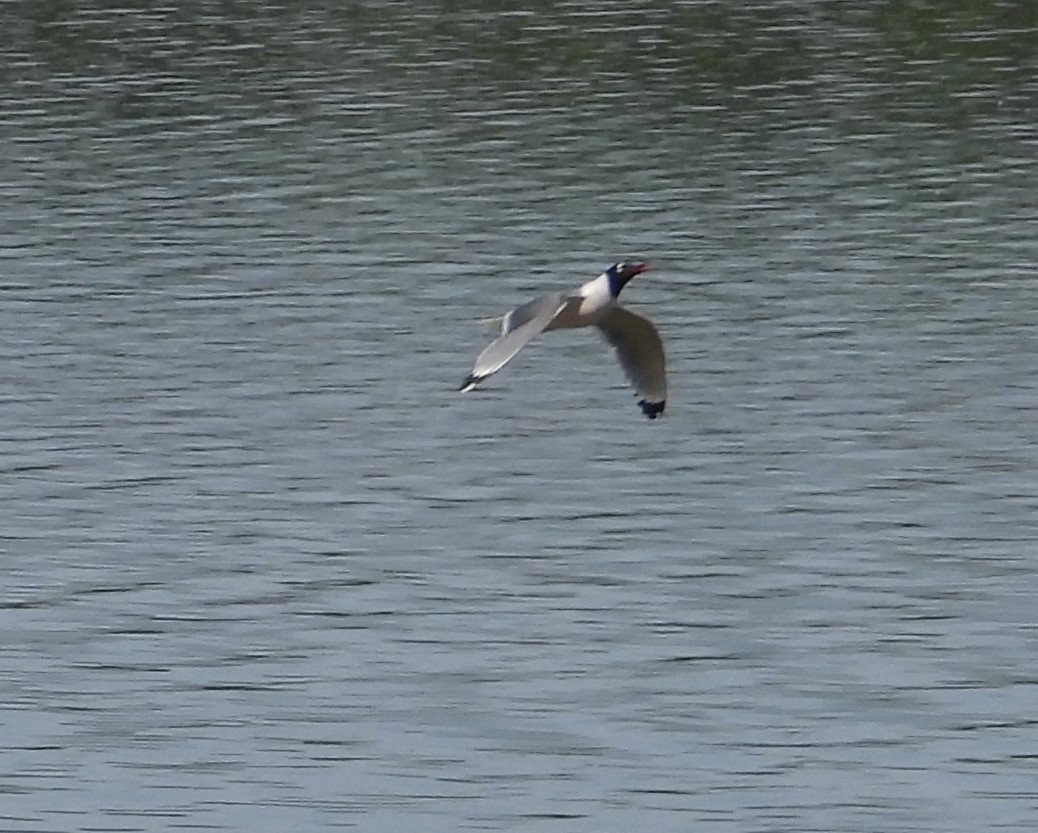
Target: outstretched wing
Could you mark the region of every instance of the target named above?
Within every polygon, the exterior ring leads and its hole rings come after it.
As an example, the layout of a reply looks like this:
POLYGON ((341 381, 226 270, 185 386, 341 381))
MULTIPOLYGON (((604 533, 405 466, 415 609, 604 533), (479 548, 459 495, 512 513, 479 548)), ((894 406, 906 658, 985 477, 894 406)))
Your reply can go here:
POLYGON ((664 350, 659 334, 651 321, 623 307, 614 306, 597 324, 616 351, 622 367, 640 399, 638 404, 648 418, 654 419, 664 411, 667 393, 664 350))
POLYGON ((472 370, 460 387, 461 392, 471 390, 481 381, 501 369, 532 339, 547 328, 555 318, 567 305, 571 299, 562 293, 553 293, 536 299, 516 308, 502 318, 502 334, 482 351, 476 360, 472 370))
POLYGON ((501 335, 506 335, 527 323, 538 318, 554 305, 557 310, 561 308, 565 299, 561 293, 553 293, 535 299, 519 306, 502 317, 501 322, 501 335))

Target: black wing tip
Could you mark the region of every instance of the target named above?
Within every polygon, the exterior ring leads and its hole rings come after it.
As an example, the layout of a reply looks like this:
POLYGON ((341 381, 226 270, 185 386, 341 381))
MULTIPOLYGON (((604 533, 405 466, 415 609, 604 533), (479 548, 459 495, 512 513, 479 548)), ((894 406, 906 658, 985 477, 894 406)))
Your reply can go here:
POLYGON ((653 421, 664 412, 666 401, 652 402, 644 399, 639 401, 638 404, 647 418, 653 421))
POLYGON ((466 392, 475 388, 484 377, 471 374, 469 374, 458 388, 458 392, 466 392))

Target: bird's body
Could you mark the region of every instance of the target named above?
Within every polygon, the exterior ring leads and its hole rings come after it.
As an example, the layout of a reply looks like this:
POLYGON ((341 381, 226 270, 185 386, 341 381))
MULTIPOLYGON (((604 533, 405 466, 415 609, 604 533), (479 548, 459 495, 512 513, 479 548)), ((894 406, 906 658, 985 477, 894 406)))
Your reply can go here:
POLYGON ((554 293, 542 296, 514 309, 500 318, 500 335, 477 358, 472 371, 462 384, 460 391, 468 391, 502 368, 536 335, 547 330, 597 326, 616 350, 623 368, 641 398, 639 404, 646 416, 653 420, 663 412, 666 399, 665 361, 661 339, 651 321, 617 304, 618 294, 631 278, 647 270, 647 265, 640 263, 617 263, 573 293, 554 293))

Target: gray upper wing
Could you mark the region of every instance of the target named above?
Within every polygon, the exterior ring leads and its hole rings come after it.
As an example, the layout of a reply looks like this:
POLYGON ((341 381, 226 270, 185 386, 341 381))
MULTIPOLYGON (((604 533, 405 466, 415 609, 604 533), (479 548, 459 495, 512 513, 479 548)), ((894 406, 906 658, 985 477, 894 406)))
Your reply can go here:
POLYGON ((506 335, 540 316, 554 303, 556 307, 560 307, 564 299, 561 293, 553 293, 532 300, 514 309, 501 318, 501 335, 506 335))
POLYGON ((600 321, 598 325, 616 351, 621 365, 636 391, 642 399, 639 403, 646 415, 653 419, 662 413, 667 395, 664 349, 659 334, 651 321, 623 307, 615 306, 600 321))
POLYGON ((561 292, 543 296, 514 309, 503 318, 502 335, 485 348, 477 358, 471 373, 462 386, 463 390, 469 389, 482 379, 498 371, 520 351, 527 343, 544 330, 565 307, 571 299, 561 292))

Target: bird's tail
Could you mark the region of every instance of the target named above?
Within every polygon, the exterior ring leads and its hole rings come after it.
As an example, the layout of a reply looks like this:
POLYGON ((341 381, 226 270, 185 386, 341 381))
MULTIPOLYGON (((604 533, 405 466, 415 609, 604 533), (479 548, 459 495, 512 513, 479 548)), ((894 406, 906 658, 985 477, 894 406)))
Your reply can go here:
POLYGON ((504 316, 498 316, 491 318, 481 319, 480 322, 486 333, 493 334, 501 332, 504 316))

